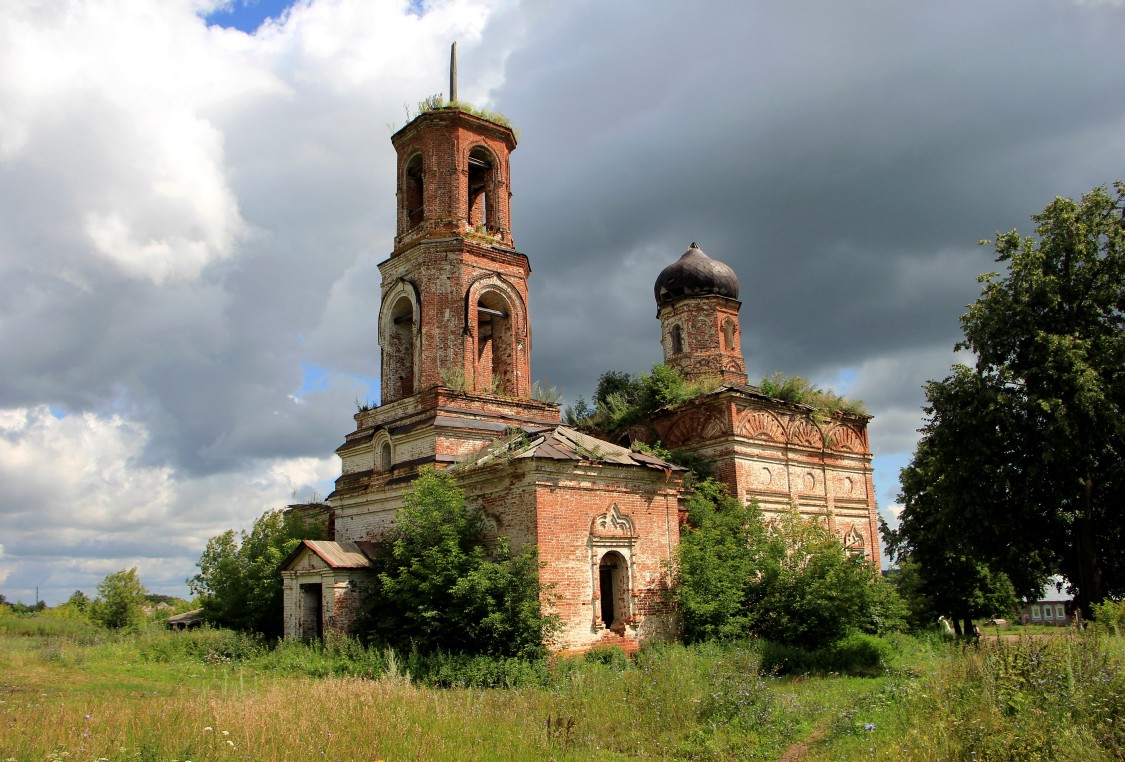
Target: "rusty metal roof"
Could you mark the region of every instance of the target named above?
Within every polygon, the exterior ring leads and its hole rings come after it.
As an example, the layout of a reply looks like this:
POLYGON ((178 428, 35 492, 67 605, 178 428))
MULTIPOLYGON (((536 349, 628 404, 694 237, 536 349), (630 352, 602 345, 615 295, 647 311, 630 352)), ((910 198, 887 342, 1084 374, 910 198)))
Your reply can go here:
POLYGON ((585 461, 647 467, 667 472, 685 470, 681 467, 657 457, 623 447, 585 434, 566 426, 559 426, 553 428, 534 431, 529 434, 512 436, 498 441, 486 448, 472 463, 476 465, 483 465, 493 460, 508 457, 512 459, 541 458, 557 460, 585 461))
POLYGON ((331 568, 370 568, 370 559, 356 543, 344 541, 324 541, 304 540, 284 562, 281 568, 287 568, 304 546, 317 555, 331 568))

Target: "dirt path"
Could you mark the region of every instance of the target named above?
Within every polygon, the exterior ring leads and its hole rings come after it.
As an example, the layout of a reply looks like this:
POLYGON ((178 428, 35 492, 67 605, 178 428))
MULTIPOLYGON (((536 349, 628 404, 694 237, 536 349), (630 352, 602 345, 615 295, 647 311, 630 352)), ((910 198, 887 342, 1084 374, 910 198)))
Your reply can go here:
POLYGON ((821 740, 826 736, 831 719, 830 717, 820 724, 804 739, 789 746, 779 759, 778 762, 798 762, 803 759, 808 750, 809 746, 821 740))

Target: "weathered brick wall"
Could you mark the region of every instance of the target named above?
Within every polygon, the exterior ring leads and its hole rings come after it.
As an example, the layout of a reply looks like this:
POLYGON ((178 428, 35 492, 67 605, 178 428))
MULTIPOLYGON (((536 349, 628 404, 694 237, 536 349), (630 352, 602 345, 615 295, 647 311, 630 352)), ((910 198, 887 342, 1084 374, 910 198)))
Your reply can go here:
POLYGON ((725 382, 745 384, 747 380, 744 361, 741 350, 738 317, 740 301, 720 296, 685 298, 659 309, 658 316, 662 325, 662 341, 665 364, 677 369, 686 379, 710 376, 720 376, 725 382), (681 338, 678 347, 673 339, 673 333, 678 326, 681 338))
POLYGON ((445 233, 459 233, 468 230, 474 218, 470 209, 469 181, 472 170, 469 158, 474 149, 483 149, 494 165, 486 192, 489 196, 488 232, 507 246, 512 246, 510 212, 509 155, 516 145, 515 135, 509 128, 455 109, 443 109, 422 114, 392 136, 391 140, 398 154, 398 232, 396 238, 396 252, 424 238, 445 233), (408 169, 414 156, 421 156, 422 166, 424 217, 411 219, 408 201, 412 198, 408 169))
MULTIPOLYGON (((563 628, 554 647, 561 649, 582 649, 605 640, 626 645, 647 638, 671 638, 676 630, 676 620, 668 599, 668 564, 679 543, 678 481, 652 469, 563 461, 518 459, 458 473, 458 479, 470 503, 481 507, 489 519, 492 533, 505 536, 516 551, 533 544, 543 565, 540 575, 545 587, 545 604, 561 617, 563 628), (600 620, 599 564, 608 553, 617 553, 627 564, 627 584, 621 591, 625 612, 617 632, 609 632, 607 623, 600 620), (611 522, 608 529, 596 526, 608 516, 631 527, 625 532, 611 522)), ((399 483, 337 505, 337 540, 379 540, 392 526, 407 484, 399 483)), ((348 591, 338 588, 337 601, 348 591)))
POLYGON ((721 394, 704 397, 654 419, 651 426, 666 447, 681 447, 714 463, 716 477, 728 485, 731 493, 745 503, 756 500, 767 515, 790 510, 794 504, 805 515, 824 515, 842 539, 854 529, 869 560, 879 566, 878 525, 865 418, 836 416, 821 425, 800 408, 731 390, 721 394))
POLYGON ((672 637, 677 625, 668 597, 668 565, 679 543, 678 502, 679 479, 668 480, 665 473, 644 468, 568 461, 518 459, 506 464, 482 468, 461 477, 468 495, 478 501, 516 548, 524 543, 536 543, 542 567, 541 580, 549 589, 544 593, 564 624, 554 648, 582 650, 605 639, 625 645, 647 637, 672 637), (627 580, 622 599, 625 611, 615 633, 600 618, 599 564, 607 554, 615 553, 626 563, 627 580))

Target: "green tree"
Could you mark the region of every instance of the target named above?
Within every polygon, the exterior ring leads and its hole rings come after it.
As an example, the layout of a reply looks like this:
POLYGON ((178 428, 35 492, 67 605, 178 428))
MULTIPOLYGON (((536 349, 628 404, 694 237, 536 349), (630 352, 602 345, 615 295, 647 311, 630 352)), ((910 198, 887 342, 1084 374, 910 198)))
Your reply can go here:
POLYGON ((819 517, 803 517, 794 509, 776 519, 766 534, 765 552, 751 591, 749 601, 755 634, 768 639, 813 648, 837 641, 853 630, 871 630, 882 618, 878 611, 880 603, 888 603, 894 600, 885 590, 875 588, 885 584, 875 573, 864 556, 849 553, 832 530, 819 517))
POLYGON ((1125 592, 1125 520, 1120 510, 1125 491, 1125 276, 1125 184, 1118 182, 1112 195, 1104 186, 1084 195, 1079 202, 1059 197, 1034 217, 1036 237, 1022 237, 1015 231, 996 236, 995 251, 1008 272, 982 275, 982 295, 961 319, 965 339, 957 347, 977 355, 973 367, 958 365, 947 379, 926 385, 928 419, 919 448, 903 479, 903 546, 923 568, 941 558, 943 548, 1006 574, 1022 596, 1037 597, 1048 574, 1065 574, 1086 616, 1093 602, 1125 592))
POLYGON ((499 538, 491 550, 487 546, 483 511, 469 506, 451 474, 430 469, 422 471, 406 495, 394 528, 374 560, 376 576, 366 597, 359 628, 371 641, 402 650, 417 649, 424 652, 480 653, 501 656, 532 656, 540 654, 556 625, 556 618, 543 615, 540 603, 539 563, 533 550, 513 555, 505 538, 499 538))
POLYGON ((840 639, 850 631, 884 632, 904 628, 904 604, 894 591, 876 576, 865 558, 849 554, 835 534, 819 519, 802 517, 794 510, 774 520, 767 531, 756 505, 744 506, 727 494, 725 486, 710 479, 701 480, 687 502, 690 524, 682 533, 678 558, 678 602, 687 641, 755 636, 814 648, 840 639))
POLYGON ((126 570, 122 570, 106 576, 97 586, 97 597, 88 607, 91 620, 111 629, 120 629, 138 624, 145 618, 143 609, 147 591, 139 579, 136 567, 126 570))
POLYGON ((187 581, 193 594, 197 596, 208 621, 237 630, 258 632, 272 638, 282 635, 283 593, 279 568, 282 561, 304 539, 324 539, 324 527, 318 523, 306 520, 295 512, 272 510, 256 519, 249 533, 243 531, 237 536, 233 529, 211 538, 197 564, 200 572, 187 581))
POLYGON ((90 603, 90 599, 85 593, 80 590, 76 590, 68 599, 65 605, 71 606, 78 611, 82 613, 86 612, 90 603))

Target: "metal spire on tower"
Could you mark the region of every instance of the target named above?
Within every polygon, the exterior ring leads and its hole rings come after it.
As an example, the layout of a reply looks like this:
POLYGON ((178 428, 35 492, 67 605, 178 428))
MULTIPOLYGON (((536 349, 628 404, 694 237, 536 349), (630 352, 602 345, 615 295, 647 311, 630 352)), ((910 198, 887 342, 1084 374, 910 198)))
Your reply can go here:
POLYGON ((449 90, 450 96, 449 101, 454 104, 458 99, 457 90, 457 43, 453 42, 451 47, 450 70, 450 86, 449 90))

